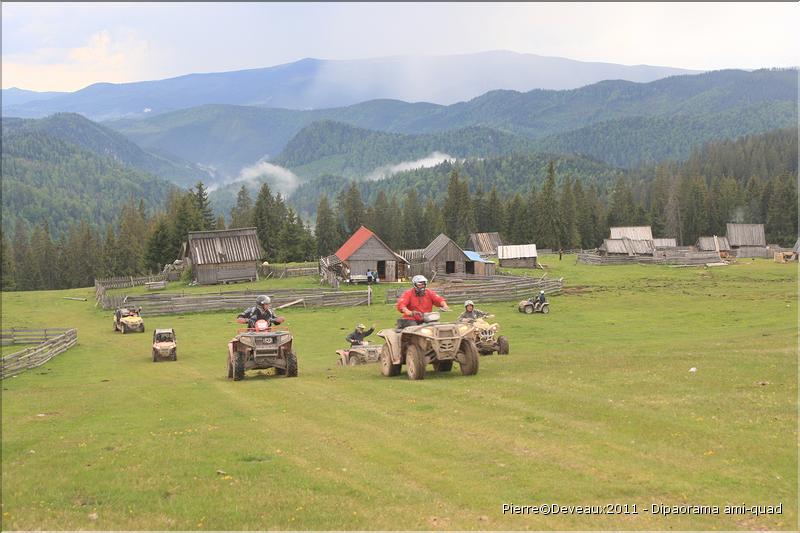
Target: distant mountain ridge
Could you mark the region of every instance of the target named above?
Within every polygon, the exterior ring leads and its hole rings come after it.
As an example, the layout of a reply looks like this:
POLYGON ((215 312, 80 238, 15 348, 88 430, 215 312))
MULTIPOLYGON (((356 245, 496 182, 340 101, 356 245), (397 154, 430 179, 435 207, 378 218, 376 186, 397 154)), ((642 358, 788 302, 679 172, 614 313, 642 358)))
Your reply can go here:
POLYGON ((94 122, 80 115, 72 113, 59 113, 43 119, 3 119, 3 128, 9 132, 40 132, 80 147, 100 157, 108 158, 120 163, 168 180, 181 186, 188 187, 200 181, 208 182, 213 180, 213 175, 192 163, 178 160, 175 156, 158 155, 144 150, 122 134, 94 122))
POLYGON ((117 84, 97 83, 75 92, 37 100, 3 102, 3 115, 37 119, 58 112, 80 113, 94 120, 105 120, 127 117, 140 117, 210 104, 260 106, 304 110, 346 106, 374 99, 397 99, 410 102, 428 102, 445 105, 467 100, 495 89, 526 91, 537 88, 552 90, 572 89, 609 79, 647 82, 673 75, 699 73, 686 69, 641 65, 631 66, 516 53, 508 51, 491 51, 464 55, 389 57, 354 60, 326 60, 310 58, 272 67, 216 73, 197 73, 161 80, 117 84))
POLYGON ((694 146, 712 140, 735 137, 789 126, 797 122, 797 69, 753 71, 724 70, 689 76, 677 76, 643 84, 621 81, 607 81, 570 91, 494 91, 469 101, 446 106, 385 100, 375 100, 346 107, 311 111, 303 111, 235 106, 205 106, 161 115, 142 120, 125 120, 106 123, 147 149, 162 148, 184 159, 217 168, 222 175, 235 176, 241 168, 265 157, 275 159, 301 130, 314 122, 330 120, 366 129, 391 133, 428 134, 474 127, 479 127, 534 140, 536 149, 587 154, 612 164, 626 166, 661 158, 686 158, 694 146))

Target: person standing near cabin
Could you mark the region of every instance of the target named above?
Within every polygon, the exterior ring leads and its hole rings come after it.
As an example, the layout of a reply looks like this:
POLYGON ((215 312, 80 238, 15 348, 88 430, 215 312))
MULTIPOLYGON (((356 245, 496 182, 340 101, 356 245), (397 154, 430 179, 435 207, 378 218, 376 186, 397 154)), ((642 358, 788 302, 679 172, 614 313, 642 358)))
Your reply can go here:
POLYGON ((431 311, 434 305, 438 306, 444 311, 450 311, 445 299, 432 290, 426 288, 428 280, 423 275, 417 275, 412 278, 412 288, 405 291, 397 301, 396 307, 403 315, 397 322, 398 329, 402 329, 409 326, 421 323, 423 314, 431 311))
POLYGON ((367 280, 368 283, 372 283, 374 279, 374 274, 372 270, 370 269, 369 268, 366 272, 367 280))

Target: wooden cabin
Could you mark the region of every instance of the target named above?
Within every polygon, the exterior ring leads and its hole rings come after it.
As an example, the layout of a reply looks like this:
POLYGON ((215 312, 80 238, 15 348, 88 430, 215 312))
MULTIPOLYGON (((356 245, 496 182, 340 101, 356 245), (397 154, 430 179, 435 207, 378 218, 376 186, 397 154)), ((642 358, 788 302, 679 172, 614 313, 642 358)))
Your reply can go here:
POLYGON ((390 248, 374 233, 365 226, 361 226, 333 255, 325 258, 325 262, 332 267, 337 267, 341 278, 348 281, 366 280, 367 270, 377 272, 380 281, 394 282, 407 278, 407 271, 408 261, 390 248))
POLYGON ((497 248, 498 259, 501 267, 537 268, 538 262, 538 254, 536 244, 525 244, 523 245, 502 245, 497 248))
POLYGON ((732 253, 740 258, 757 257, 772 257, 767 248, 764 226, 763 224, 749 224, 727 223, 727 237, 732 253))
POLYGON ((502 240, 498 232, 488 232, 486 233, 470 233, 466 247, 467 250, 475 251, 482 256, 497 255, 497 248, 503 244, 502 240))
POLYGON ((252 281, 258 279, 258 266, 264 254, 256 233, 256 228, 241 228, 228 230, 188 232, 188 241, 184 244, 185 260, 194 271, 194 276, 198 284, 205 285, 241 281, 252 281))

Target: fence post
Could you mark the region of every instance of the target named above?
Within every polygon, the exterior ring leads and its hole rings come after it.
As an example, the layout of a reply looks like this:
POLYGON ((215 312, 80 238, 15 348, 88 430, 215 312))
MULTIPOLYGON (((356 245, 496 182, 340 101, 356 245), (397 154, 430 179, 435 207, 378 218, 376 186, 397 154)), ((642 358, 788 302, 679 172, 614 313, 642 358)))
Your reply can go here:
POLYGON ((371 304, 372 290, 370 285, 368 285, 367 294, 367 305, 370 306, 371 306, 371 304))

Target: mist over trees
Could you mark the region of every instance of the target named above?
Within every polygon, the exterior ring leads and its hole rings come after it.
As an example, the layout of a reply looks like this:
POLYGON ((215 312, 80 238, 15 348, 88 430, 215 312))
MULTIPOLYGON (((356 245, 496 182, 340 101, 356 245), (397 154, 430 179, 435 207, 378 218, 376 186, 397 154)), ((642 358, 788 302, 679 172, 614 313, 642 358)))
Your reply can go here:
MULTIPOLYGON (((655 237, 675 237, 681 245, 693 244, 700 235, 725 235, 727 222, 765 223, 767 242, 790 247, 797 238, 797 130, 779 130, 772 133, 706 145, 683 163, 667 162, 618 175, 614 181, 585 181, 575 175, 573 166, 547 162, 544 180, 529 178, 527 185, 501 193, 495 181, 487 181, 461 173, 481 166, 451 168, 444 191, 430 194, 430 189, 408 187, 401 191, 380 188, 369 203, 362 194, 368 184, 349 182, 330 196, 321 190, 316 204, 317 220, 312 228, 279 193, 274 194, 265 183, 254 200, 243 185, 227 218, 229 228, 254 227, 269 262, 312 261, 335 252, 360 225, 366 225, 393 249, 422 249, 443 231, 463 247, 470 232, 500 232, 507 244, 536 243, 539 248, 563 249, 594 248, 603 242, 610 226, 651 225, 655 237)), ((16 218, 13 225, 3 225, 1 238, 2 290, 33 290, 91 286, 96 277, 153 274, 177 258, 189 231, 225 229, 225 218, 215 219, 209 208, 206 187, 200 182, 188 190, 170 189, 159 208, 153 209, 142 199, 129 198, 117 212, 116 221, 93 225, 86 216, 56 232, 46 220, 31 227, 23 218, 16 218)), ((492 175, 502 175, 503 162, 492 162, 492 175)))

